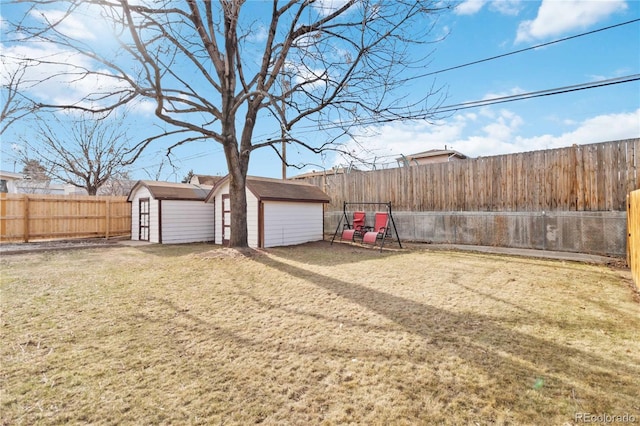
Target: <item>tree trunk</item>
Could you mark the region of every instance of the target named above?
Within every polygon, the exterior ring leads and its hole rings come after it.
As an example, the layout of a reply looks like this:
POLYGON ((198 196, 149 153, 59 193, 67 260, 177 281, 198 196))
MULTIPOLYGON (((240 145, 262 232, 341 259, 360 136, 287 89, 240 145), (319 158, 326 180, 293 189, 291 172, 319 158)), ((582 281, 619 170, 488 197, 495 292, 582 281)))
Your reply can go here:
POLYGON ((230 247, 248 247, 247 207, 246 186, 246 171, 243 173, 238 166, 238 170, 232 171, 230 167, 230 186, 229 190, 230 198, 231 216, 230 247))
POLYGON ((239 153, 237 141, 234 137, 229 137, 223 145, 227 162, 229 173, 229 190, 231 214, 231 225, 229 246, 243 248, 248 246, 247 208, 246 185, 246 179, 248 168, 248 159, 245 161, 239 153))

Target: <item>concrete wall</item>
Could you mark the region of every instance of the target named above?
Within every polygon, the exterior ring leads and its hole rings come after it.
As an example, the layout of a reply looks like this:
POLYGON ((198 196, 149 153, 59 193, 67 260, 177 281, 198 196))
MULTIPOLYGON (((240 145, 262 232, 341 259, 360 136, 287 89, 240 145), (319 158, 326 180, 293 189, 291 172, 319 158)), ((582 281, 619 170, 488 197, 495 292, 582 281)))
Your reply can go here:
MULTIPOLYGON (((626 212, 614 211, 600 212, 392 212, 401 241, 494 246, 574 252, 619 257, 626 257, 626 212)), ((343 212, 325 212, 325 232, 332 236, 343 212)), ((373 213, 367 219, 367 226, 373 219, 373 213)))

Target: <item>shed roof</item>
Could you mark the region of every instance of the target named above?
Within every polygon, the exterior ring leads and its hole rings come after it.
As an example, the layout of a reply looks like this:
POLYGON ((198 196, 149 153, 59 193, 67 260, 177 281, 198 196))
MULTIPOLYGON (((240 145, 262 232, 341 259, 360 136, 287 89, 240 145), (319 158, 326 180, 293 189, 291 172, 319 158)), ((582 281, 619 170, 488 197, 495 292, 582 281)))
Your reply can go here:
POLYGON ((5 178, 16 180, 19 180, 24 178, 24 176, 22 173, 18 173, 5 171, 0 170, 0 177, 5 178))
MULTIPOLYGON (((329 196, 316 186, 301 182, 285 181, 278 179, 249 176, 247 178, 247 189, 260 200, 265 201, 287 201, 328 203, 330 200, 329 196)), ((229 174, 217 182, 205 200, 207 202, 212 199, 220 186, 229 180, 229 174)))
POLYGON ((181 183, 177 183, 145 180, 140 180, 134 185, 129 194, 127 201, 132 201, 133 194, 141 187, 147 188, 153 197, 153 198, 161 200, 192 200, 203 201, 207 196, 213 186, 181 183))

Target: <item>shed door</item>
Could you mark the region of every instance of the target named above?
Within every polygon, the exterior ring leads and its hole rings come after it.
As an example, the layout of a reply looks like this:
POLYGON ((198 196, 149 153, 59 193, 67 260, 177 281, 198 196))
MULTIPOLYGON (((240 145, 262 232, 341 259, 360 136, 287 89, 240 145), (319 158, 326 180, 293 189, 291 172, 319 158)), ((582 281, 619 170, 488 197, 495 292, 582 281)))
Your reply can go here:
POLYGON ((231 224, 231 213, 230 198, 229 194, 223 194, 222 197, 222 245, 228 245, 230 240, 231 224))
POLYGON ((139 240, 145 241, 149 241, 150 210, 150 202, 149 198, 140 198, 139 201, 139 240))

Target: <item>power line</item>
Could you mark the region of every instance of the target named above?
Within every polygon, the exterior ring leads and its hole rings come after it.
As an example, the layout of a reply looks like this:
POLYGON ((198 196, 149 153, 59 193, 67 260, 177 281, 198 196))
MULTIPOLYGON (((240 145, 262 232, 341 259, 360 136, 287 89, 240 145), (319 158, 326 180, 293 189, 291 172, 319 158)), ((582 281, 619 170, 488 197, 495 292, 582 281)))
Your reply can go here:
POLYGON ((635 23, 640 21, 640 17, 632 20, 616 24, 586 32, 540 44, 529 47, 506 53, 478 60, 450 67, 427 73, 407 78, 403 81, 409 81, 453 70, 458 69, 501 58, 536 49, 554 44, 589 35, 618 27, 635 23))
POLYGON ((444 106, 436 110, 436 113, 450 112, 459 110, 515 101, 560 94, 613 85, 631 82, 640 80, 640 74, 636 74, 627 76, 574 85, 519 94, 483 100, 467 102, 444 106))
MULTIPOLYGON (((443 106, 431 112, 433 114, 452 112, 459 110, 479 107, 539 97, 555 95, 590 89, 632 82, 640 80, 640 73, 627 76, 584 83, 537 91, 523 93, 515 95, 506 96, 443 106)), ((365 120, 358 120, 357 125, 361 126, 393 122, 402 120, 392 119, 379 119, 372 118, 365 120)), ((322 126, 323 130, 339 129, 357 124, 353 120, 352 122, 344 122, 338 125, 328 126, 322 126)), ((310 133, 317 132, 318 129, 316 125, 310 125, 308 126, 301 126, 297 129, 310 129, 299 133, 310 133)))

